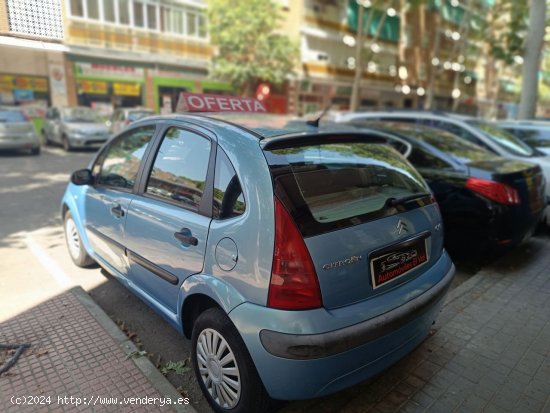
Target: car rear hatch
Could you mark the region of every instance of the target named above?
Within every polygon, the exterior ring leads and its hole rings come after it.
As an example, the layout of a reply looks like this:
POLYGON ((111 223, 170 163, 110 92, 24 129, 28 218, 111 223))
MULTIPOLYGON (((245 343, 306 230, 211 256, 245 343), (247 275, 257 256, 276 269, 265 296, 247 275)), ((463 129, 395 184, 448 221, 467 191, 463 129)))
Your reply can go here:
POLYGON ((349 305, 381 294, 419 276, 437 261, 443 250, 443 234, 439 210, 426 184, 418 173, 399 153, 376 138, 363 134, 327 134, 319 136, 302 136, 265 144, 264 149, 273 178, 276 198, 292 218, 306 245, 318 278, 323 306, 330 309, 349 305))
POLYGON ((20 136, 24 136, 28 134, 33 132, 33 125, 25 119, 23 113, 16 111, 0 111, 0 137, 16 138, 20 136))
POLYGON ((466 185, 481 195, 493 200, 509 209, 509 214, 506 218, 507 222, 501 226, 500 237, 504 240, 518 235, 513 234, 523 233, 523 235, 532 230, 539 220, 545 205, 545 180, 540 166, 532 163, 499 158, 488 160, 472 162, 468 164, 470 178, 466 185), (503 184, 503 186, 493 188, 491 193, 482 188, 483 181, 503 184), (477 179, 477 185, 467 184, 472 182, 476 183, 477 179))

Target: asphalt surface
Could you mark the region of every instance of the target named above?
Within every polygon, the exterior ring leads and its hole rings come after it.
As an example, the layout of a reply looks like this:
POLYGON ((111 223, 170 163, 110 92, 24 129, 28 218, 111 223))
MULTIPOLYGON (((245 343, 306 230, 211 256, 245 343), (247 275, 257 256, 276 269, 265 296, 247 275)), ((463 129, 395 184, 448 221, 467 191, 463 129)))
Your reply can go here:
MULTIPOLYGON (((81 285, 93 299, 150 358, 160 368, 166 366, 168 362, 179 362, 190 367, 190 342, 168 325, 145 304, 123 287, 111 276, 98 268, 80 269, 73 264, 66 251, 60 217, 60 201, 71 172, 86 166, 95 153, 90 151, 65 153, 61 148, 45 147, 39 157, 13 153, 0 153, 0 232, 0 291, 4 291, 0 309, 0 322, 14 316, 75 285, 81 285)), ((189 397, 194 407, 200 412, 210 411, 195 380, 193 372, 189 369, 181 374, 168 373, 167 378, 184 395, 189 397)), ((454 286, 459 285, 477 272, 488 260, 473 261, 462 256, 457 262, 458 271, 454 286)), ((282 408, 299 412, 301 404, 297 403, 285 403, 282 408)), ((342 394, 331 396, 334 405, 342 394)), ((355 406, 348 406, 352 412, 355 406)))

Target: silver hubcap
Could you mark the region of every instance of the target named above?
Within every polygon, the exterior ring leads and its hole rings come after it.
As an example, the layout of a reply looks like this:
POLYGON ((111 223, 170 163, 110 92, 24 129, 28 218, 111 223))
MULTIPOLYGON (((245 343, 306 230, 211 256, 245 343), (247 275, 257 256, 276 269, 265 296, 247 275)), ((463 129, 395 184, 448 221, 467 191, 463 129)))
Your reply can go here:
POLYGON ((77 259, 80 254, 80 240, 78 232, 75 224, 71 217, 66 222, 65 233, 67 241, 68 248, 70 253, 73 258, 77 259))
POLYGON ((196 353, 201 378, 207 390, 216 403, 223 408, 230 409, 236 406, 240 398, 241 390, 240 376, 238 366, 234 354, 225 339, 216 331, 212 329, 204 329, 198 337, 196 353))

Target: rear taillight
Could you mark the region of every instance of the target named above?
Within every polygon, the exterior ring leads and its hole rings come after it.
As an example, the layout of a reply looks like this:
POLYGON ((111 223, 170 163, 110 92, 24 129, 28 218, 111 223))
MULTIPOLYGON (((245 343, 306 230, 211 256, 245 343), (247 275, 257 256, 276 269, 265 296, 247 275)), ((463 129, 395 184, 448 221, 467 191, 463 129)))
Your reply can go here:
POLYGON ((275 241, 272 271, 267 303, 268 307, 287 310, 302 310, 322 307, 321 294, 318 279, 313 263, 303 239, 291 217, 279 200, 275 197, 275 241))
POLYGON ((485 197, 502 204, 509 205, 516 205, 520 204, 520 198, 517 190, 505 184, 498 182, 475 178, 469 178, 466 183, 465 187, 485 197))

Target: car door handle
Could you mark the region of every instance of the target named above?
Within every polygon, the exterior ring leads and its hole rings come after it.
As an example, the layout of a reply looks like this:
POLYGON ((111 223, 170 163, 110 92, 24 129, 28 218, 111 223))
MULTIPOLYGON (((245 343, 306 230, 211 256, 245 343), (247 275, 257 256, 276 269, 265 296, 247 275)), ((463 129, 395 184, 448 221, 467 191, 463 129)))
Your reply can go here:
POLYGON ((124 216, 124 212, 120 205, 117 205, 111 208, 111 210, 112 214, 118 218, 120 218, 124 216))
POLYGON ((174 237, 183 244, 195 246, 199 243, 197 238, 192 236, 191 231, 187 228, 183 228, 180 232, 176 232, 174 233, 174 237))

